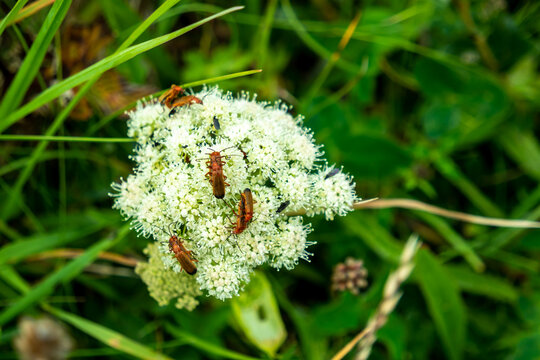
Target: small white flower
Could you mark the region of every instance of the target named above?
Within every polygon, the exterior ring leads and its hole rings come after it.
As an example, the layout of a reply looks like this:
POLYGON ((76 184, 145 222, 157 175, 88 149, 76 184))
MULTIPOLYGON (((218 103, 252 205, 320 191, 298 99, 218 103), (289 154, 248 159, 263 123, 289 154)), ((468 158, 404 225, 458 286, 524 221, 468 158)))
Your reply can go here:
MULTIPOLYGON (((309 216, 324 214, 329 221, 336 215, 346 215, 356 199, 352 179, 341 171, 327 166, 320 146, 314 144, 312 133, 302 126, 302 117, 292 118, 286 105, 257 102, 244 93, 238 99, 213 87, 195 94, 204 103, 181 107, 170 117, 168 108, 154 101, 138 104, 137 109, 129 113, 128 135, 137 140, 137 146, 132 158, 137 164, 133 174, 118 184, 113 184, 115 205, 124 216, 131 219, 134 228, 144 236, 151 236, 160 244, 157 248, 162 255, 161 263, 165 269, 178 273, 178 281, 193 279, 208 295, 223 299, 236 295, 249 280, 249 275, 254 268, 267 263, 276 268, 292 269, 300 259, 309 260, 307 235, 311 230, 311 225, 304 225, 301 217, 286 217, 283 213, 304 209, 309 216), (213 195, 212 186, 207 177, 209 154, 214 151, 220 151, 224 161, 223 171, 228 185, 224 199, 218 199, 213 195), (169 229, 174 229, 185 247, 193 252, 198 270, 195 276, 186 275, 168 247, 169 229), (241 192, 247 188, 251 189, 254 201, 254 215, 244 231, 233 235, 241 192), (290 203, 284 212, 277 215, 276 211, 285 200, 290 203), (219 121, 220 131, 214 128, 214 116, 219 121)), ((188 297, 177 300, 190 308, 195 303, 188 297)))

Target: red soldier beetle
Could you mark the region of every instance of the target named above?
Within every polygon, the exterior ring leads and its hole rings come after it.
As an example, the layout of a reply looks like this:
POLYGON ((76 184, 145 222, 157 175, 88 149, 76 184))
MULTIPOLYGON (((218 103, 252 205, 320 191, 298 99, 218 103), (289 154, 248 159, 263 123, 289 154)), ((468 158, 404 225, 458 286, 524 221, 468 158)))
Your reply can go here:
POLYGON ((212 153, 208 154, 211 158, 206 163, 209 170, 205 175, 209 180, 212 185, 213 191, 214 196, 219 199, 223 199, 225 195, 225 190, 226 186, 231 186, 225 181, 227 178, 223 172, 223 167, 226 163, 222 158, 228 158, 234 155, 221 155, 221 151, 222 152, 235 146, 231 146, 220 151, 216 151, 211 148, 212 153))
POLYGON ((192 105, 193 104, 203 104, 202 100, 197 97, 193 95, 187 95, 189 96, 184 96, 180 98, 173 103, 171 107, 171 111, 169 112, 169 116, 173 115, 177 110, 179 107, 192 105))
POLYGON ((181 238, 180 238, 172 232, 169 224, 169 250, 173 253, 175 257, 178 261, 180 265, 182 270, 191 275, 196 274, 197 268, 194 262, 199 262, 193 256, 191 251, 186 249, 181 238))
POLYGON ((192 257, 192 251, 187 250, 184 246, 181 240, 176 235, 172 235, 169 240, 169 247, 170 251, 174 253, 175 258, 177 259, 180 264, 181 268, 186 271, 187 274, 194 275, 197 271, 197 266, 193 263, 199 261, 192 257))
POLYGON ((168 108, 172 108, 172 105, 179 95, 181 95, 186 91, 181 87, 173 84, 170 89, 160 96, 159 101, 161 105, 164 105, 168 107, 168 108))
POLYGON ((253 205, 254 203, 251 190, 247 187, 242 194, 241 195, 241 196, 244 200, 244 204, 245 212, 244 217, 246 224, 253 218, 253 205))

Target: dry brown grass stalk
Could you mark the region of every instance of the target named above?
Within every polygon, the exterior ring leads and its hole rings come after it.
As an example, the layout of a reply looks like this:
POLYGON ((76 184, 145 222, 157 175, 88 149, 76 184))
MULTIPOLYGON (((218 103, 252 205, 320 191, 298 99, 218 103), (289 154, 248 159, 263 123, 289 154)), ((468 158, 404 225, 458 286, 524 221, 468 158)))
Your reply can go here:
POLYGON ((357 343, 359 343, 356 356, 356 360, 364 360, 369 357, 373 345, 376 340, 376 334, 378 330, 386 324, 388 317, 395 308, 402 295, 400 291, 401 284, 408 278, 414 266, 413 259, 419 247, 417 235, 413 235, 408 240, 401 255, 399 267, 394 272, 390 274, 385 284, 383 294, 383 298, 379 304, 376 312, 370 319, 365 329, 363 330, 335 355, 331 360, 340 360, 350 352, 357 343))

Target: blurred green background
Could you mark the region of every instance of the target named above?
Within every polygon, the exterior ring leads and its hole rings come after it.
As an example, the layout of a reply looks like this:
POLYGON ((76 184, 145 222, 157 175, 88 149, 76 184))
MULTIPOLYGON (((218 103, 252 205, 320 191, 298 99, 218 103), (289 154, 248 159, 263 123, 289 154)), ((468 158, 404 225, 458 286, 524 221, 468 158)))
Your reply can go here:
MULTIPOLYGON (((292 114, 302 114, 329 159, 354 176, 361 198, 412 198, 449 209, 485 216, 537 220, 540 216, 540 147, 538 142, 540 95, 539 58, 540 2, 493 0, 350 1, 346 0, 254 1, 180 2, 170 8, 141 35, 134 43, 155 39, 236 4, 245 8, 212 21, 105 72, 54 132, 50 127, 81 88, 68 91, 1 129, 6 134, 126 138, 126 119, 121 110, 139 98, 171 86, 253 69, 263 69, 259 74, 218 82, 224 90, 257 92, 259 100, 281 100, 293 106, 292 114)), ((360 210, 330 223, 315 217, 311 263, 302 262, 292 271, 276 271, 263 267, 265 296, 275 296, 288 335, 275 356, 284 359, 328 359, 363 328, 381 298, 384 283, 410 233, 418 233, 424 245, 398 307, 380 332, 371 359, 540 359, 540 234, 538 230, 493 228, 456 222, 413 210, 360 210), (349 256, 365 261, 369 286, 358 295, 330 292, 332 268, 349 256)), ((131 173, 130 143, 1 141, 0 150, 0 325, 0 358, 16 358, 11 341, 18 335, 17 317, 48 312, 67 323, 76 346, 71 358, 131 358, 124 351, 131 348, 136 357, 153 348, 175 359, 266 358, 239 314, 251 305, 203 298, 201 306, 191 313, 170 307, 159 307, 128 263, 96 258, 101 249, 132 259, 141 259, 147 240, 126 231, 119 213, 111 209, 110 184, 131 173), (131 343, 114 342, 118 333, 138 343, 142 350, 131 343)), ((66 2, 36 1, 46 6, 8 24, 0 39, 0 115, 0 123, 45 90, 115 52, 126 39, 162 2, 156 1, 99 0, 66 2), (38 36, 54 10, 59 28, 49 27, 49 42, 38 36), (43 56, 24 62, 31 46, 41 40, 43 56)), ((13 8, 15 0, 0 3, 3 17, 13 8)))

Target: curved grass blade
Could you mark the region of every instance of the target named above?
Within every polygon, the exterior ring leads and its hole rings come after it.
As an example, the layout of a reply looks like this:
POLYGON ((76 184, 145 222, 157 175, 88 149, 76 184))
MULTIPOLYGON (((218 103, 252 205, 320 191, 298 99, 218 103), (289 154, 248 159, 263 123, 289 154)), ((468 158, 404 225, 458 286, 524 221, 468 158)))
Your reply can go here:
MULTIPOLYGON (((327 60, 331 59, 333 53, 318 42, 309 34, 296 16, 289 0, 282 0, 283 9, 284 13, 289 20, 294 30, 300 38, 313 52, 327 60)), ((355 74, 361 71, 361 67, 340 57, 336 59, 335 65, 344 70, 355 74)))
POLYGON ((56 0, 36 0, 27 6, 23 8, 20 12, 18 12, 16 16, 8 22, 7 26, 10 26, 21 21, 30 16, 31 16, 45 7, 51 5, 56 0))
POLYGON ((113 54, 56 84, 44 91, 29 102, 0 121, 0 132, 2 132, 8 127, 18 120, 42 106, 53 100, 66 91, 131 59, 138 55, 150 50, 192 30, 210 21, 243 8, 242 6, 238 6, 230 8, 201 20, 178 30, 151 40, 130 47, 117 53, 113 54))
POLYGON ((140 359, 157 360, 172 360, 172 359, 149 348, 113 330, 78 316, 50 306, 45 304, 44 309, 48 311, 52 314, 82 331, 113 348, 140 359))
POLYGON ((7 26, 7 25, 11 23, 13 19, 15 19, 19 13, 19 10, 23 8, 23 7, 27 2, 29 0, 18 0, 17 2, 12 8, 8 14, 4 17, 0 23, 0 37, 7 26))
MULTIPOLYGON (((89 80, 77 93, 68 105, 64 108, 45 132, 45 136, 53 136, 75 106, 82 98, 98 78, 101 73, 143 52, 151 49, 163 43, 181 35, 216 18, 240 9, 244 7, 233 7, 195 23, 171 33, 129 48, 114 54, 72 76, 43 92, 35 98, 29 103, 12 114, 20 113, 26 108, 32 111, 36 109, 31 107, 38 107, 53 99, 72 87, 77 85, 82 82, 89 80)), ((31 156, 27 166, 23 170, 17 179, 12 191, 7 199, 0 215, 1 220, 9 217, 14 207, 25 184, 29 178, 35 165, 48 143, 47 141, 42 141, 36 147, 31 156)), ((11 123, 19 119, 14 116, 13 120, 6 120, 4 124, 0 123, 0 132, 11 123)), ((144 22, 134 31, 139 32, 139 28, 149 27, 149 23, 144 22)), ((125 41, 122 46, 127 46, 125 41)), ((25 116, 24 112, 19 116, 25 116)))
POLYGON ((32 141, 36 140, 43 141, 55 141, 78 142, 90 142, 97 143, 95 142, 116 143, 125 143, 134 142, 135 140, 128 138, 112 138, 90 137, 63 136, 57 136, 35 135, 0 135, 0 141, 32 141))
POLYGON ((241 354, 208 342, 178 328, 166 323, 165 327, 167 331, 189 344, 202 350, 210 354, 223 358, 241 360, 258 360, 255 358, 241 354))
POLYGON ((485 270, 485 265, 481 259, 463 237, 453 229, 442 219, 432 214, 428 213, 415 211, 415 214, 426 222, 443 236, 458 253, 462 255, 472 268, 477 272, 481 272, 485 270))
POLYGON ((9 263, 15 263, 31 255, 39 253, 60 246, 62 246, 93 233, 103 228, 105 224, 99 223, 94 225, 85 227, 80 227, 73 229, 64 229, 58 232, 34 236, 27 240, 23 240, 3 246, 0 250, 0 266, 9 263))
POLYGON ((51 8, 32 45, 4 96, 0 104, 0 119, 4 119, 11 112, 21 103, 27 91, 39 70, 49 45, 67 13, 71 4, 71 0, 57 0, 51 8))
POLYGON ((91 247, 82 255, 50 275, 34 287, 15 303, 0 313, 0 325, 3 325, 33 304, 42 300, 53 291, 55 286, 59 283, 69 281, 83 271, 85 267, 91 263, 96 259, 100 252, 105 250, 114 245, 125 237, 129 231, 129 225, 125 224, 120 230, 116 238, 112 240, 108 239, 104 239, 91 247))
POLYGON ((0 265, 0 276, 6 283, 10 285, 15 289, 22 293, 27 293, 32 288, 28 284, 12 266, 7 265, 3 264, 5 265, 0 265))
MULTIPOLYGON (((263 71, 260 69, 255 69, 257 70, 252 70, 234 73, 211 78, 206 79, 184 84, 180 84, 180 86, 185 88, 208 84, 230 79, 245 76, 251 75, 263 71)), ((96 124, 91 127, 87 132, 91 135, 114 119, 122 114, 126 111, 136 106, 136 105, 139 100, 137 100, 103 118, 96 124)), ((146 96, 146 98, 152 97, 156 97, 164 93, 167 90, 163 90, 146 96)))
POLYGON ((466 336, 466 315, 465 306, 461 297, 459 291, 452 278, 446 271, 446 270, 434 256, 426 250, 422 249, 417 255, 416 260, 416 268, 414 272, 415 277, 418 281, 422 292, 427 303, 429 312, 434 322, 440 338, 448 356, 452 360, 458 360, 463 358, 463 352, 466 336))
POLYGON ((181 0, 167 0, 160 6, 135 29, 124 41, 119 47, 116 51, 117 52, 121 51, 127 48, 153 23, 164 14, 173 6, 177 4, 181 0))

